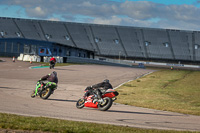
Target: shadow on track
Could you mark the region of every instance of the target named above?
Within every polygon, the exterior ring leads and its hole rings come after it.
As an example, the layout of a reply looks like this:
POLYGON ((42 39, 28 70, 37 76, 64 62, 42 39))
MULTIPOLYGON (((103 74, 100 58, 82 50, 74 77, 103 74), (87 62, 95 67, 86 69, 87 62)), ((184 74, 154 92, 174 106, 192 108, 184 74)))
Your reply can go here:
POLYGON ((58 99, 46 99, 48 100, 57 101, 70 102, 78 102, 75 100, 70 100, 58 99))
POLYGON ((76 71, 78 70, 66 69, 58 68, 54 68, 54 70, 65 70, 72 71, 76 71))
POLYGON ((0 87, 0 88, 5 89, 18 89, 20 88, 16 88, 4 87, 0 87))

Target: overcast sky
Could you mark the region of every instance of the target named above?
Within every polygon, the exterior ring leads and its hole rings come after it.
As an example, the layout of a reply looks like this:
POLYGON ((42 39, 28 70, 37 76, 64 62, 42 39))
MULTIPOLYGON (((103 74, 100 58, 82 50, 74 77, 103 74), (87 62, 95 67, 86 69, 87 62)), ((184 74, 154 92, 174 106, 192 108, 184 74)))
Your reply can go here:
POLYGON ((0 0, 0 17, 24 18, 27 19, 51 20, 58 21, 73 22, 88 23, 99 24, 118 25, 125 26, 146 27, 172 29, 189 30, 200 31, 200 0, 0 0))

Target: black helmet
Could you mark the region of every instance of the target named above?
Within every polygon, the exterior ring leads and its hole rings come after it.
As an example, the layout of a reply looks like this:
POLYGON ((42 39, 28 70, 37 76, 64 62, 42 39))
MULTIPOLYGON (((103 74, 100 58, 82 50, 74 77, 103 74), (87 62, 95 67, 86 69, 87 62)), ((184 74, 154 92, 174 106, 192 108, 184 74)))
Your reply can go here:
POLYGON ((106 79, 102 82, 109 83, 109 81, 110 80, 106 79))
POLYGON ((53 75, 57 76, 57 72, 55 71, 53 71, 52 74, 55 74, 53 75))

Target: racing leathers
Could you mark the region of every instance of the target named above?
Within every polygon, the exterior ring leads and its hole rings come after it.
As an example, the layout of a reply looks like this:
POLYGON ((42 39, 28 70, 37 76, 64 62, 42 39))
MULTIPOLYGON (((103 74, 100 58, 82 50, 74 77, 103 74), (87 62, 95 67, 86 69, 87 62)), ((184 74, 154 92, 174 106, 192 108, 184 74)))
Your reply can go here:
POLYGON ((56 61, 56 60, 53 56, 50 60, 51 63, 52 61, 55 65, 56 61))
POLYGON ((53 68, 52 66, 53 69, 56 63, 56 59, 53 57, 52 57, 49 62, 51 66, 52 64, 53 68))
POLYGON ((86 92, 84 98, 88 97, 89 95, 96 94, 97 95, 97 99, 101 99, 102 95, 102 93, 103 93, 108 89, 113 89, 112 85, 109 83, 109 80, 104 80, 103 82, 90 86, 88 86, 85 90, 86 92))

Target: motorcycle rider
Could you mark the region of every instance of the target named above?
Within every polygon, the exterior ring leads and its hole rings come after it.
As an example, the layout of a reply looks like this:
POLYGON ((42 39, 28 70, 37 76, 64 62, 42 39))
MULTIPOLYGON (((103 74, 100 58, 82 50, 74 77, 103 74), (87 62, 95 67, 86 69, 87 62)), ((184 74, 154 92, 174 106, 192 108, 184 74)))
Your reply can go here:
POLYGON ((46 80, 49 82, 47 84, 43 86, 43 88, 39 90, 34 90, 37 91, 39 93, 45 88, 53 85, 56 86, 57 86, 58 82, 57 72, 55 71, 54 71, 51 73, 46 75, 41 78, 40 77, 40 81, 39 79, 38 82, 46 80))
POLYGON ((51 65, 52 63, 54 67, 56 63, 56 61, 55 57, 52 57, 49 62, 51 65))
POLYGON ((90 86, 88 86, 85 90, 86 92, 84 96, 84 99, 90 95, 95 94, 97 95, 97 100, 94 100, 94 102, 96 101, 100 101, 104 100, 100 97, 102 97, 102 93, 106 91, 108 89, 113 89, 113 88, 108 79, 105 79, 104 81, 94 85, 90 86))

